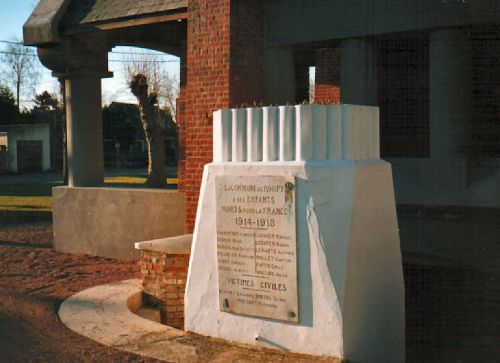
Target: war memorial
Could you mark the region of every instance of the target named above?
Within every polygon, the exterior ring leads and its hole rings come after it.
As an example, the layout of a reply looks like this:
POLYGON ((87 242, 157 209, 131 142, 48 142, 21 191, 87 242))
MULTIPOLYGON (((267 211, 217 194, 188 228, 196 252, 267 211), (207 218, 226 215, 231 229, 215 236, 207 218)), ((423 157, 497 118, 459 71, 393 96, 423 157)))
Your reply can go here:
POLYGON ((344 105, 335 106, 307 105, 225 110, 216 112, 214 119, 214 162, 205 167, 191 255, 191 261, 185 298, 185 330, 252 344, 264 343, 297 352, 350 358, 354 361, 404 361, 404 286, 390 165, 378 158, 378 111, 376 107, 344 105))
MULTIPOLYGON (((141 6, 135 1, 41 0, 24 27, 24 44, 37 46, 40 61, 65 83, 68 132, 69 186, 54 189, 54 227, 56 247, 63 251, 139 260, 143 277, 141 292, 163 303, 162 322, 185 331, 249 345, 361 362, 405 362, 405 293, 402 252, 448 259, 495 269, 494 259, 487 260, 490 240, 474 239, 480 246, 455 242, 455 233, 447 228, 448 207, 464 210, 474 218, 500 206, 500 130, 498 126, 498 23, 500 11, 495 1, 383 1, 335 2, 329 1, 151 0, 141 6), (178 191, 112 190, 103 187, 101 78, 109 77, 107 53, 120 44, 158 50, 181 57, 180 94, 177 100, 180 154, 178 191), (308 69, 316 66, 314 103, 307 102, 309 90, 308 69), (419 218, 427 213, 439 214, 442 225, 419 218)), ((73 315, 82 294, 62 305, 61 320, 73 315)), ((66 322, 70 328, 78 331, 78 324, 66 322)))

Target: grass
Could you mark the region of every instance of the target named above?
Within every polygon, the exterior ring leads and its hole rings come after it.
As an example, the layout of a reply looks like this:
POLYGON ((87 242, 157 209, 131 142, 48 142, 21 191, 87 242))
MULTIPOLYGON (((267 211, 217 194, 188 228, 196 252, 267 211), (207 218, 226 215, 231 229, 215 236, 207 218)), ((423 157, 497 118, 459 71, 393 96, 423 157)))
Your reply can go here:
MULTIPOLYGON (((106 177, 104 181, 105 182, 105 186, 110 187, 141 188, 139 187, 148 188, 145 184, 146 180, 146 177, 130 176, 114 176, 112 177, 106 177)), ((178 178, 166 178, 166 182, 167 186, 174 187, 178 182, 178 178)))
POLYGON ((115 176, 113 177, 106 177, 104 181, 106 185, 107 184, 130 184, 134 185, 139 184, 144 184, 146 180, 146 177, 141 177, 133 176, 135 177, 129 176, 115 176))
POLYGON ((14 225, 22 223, 43 222, 50 222, 52 214, 52 187, 61 186, 63 182, 25 182, 27 183, 5 184, 0 184, 0 225, 14 225))
MULTIPOLYGON (((104 181, 106 186, 113 187, 142 187, 146 180, 147 175, 145 171, 142 173, 127 174, 125 170, 124 172, 119 175, 115 175, 106 177, 104 181)), ((172 185, 177 185, 177 167, 169 166, 165 168, 165 172, 167 176, 166 181, 167 185, 174 186, 172 185)))
MULTIPOLYGON (((0 211, 9 211, 52 212, 52 188, 63 185, 62 181, 56 182, 37 182, 13 184, 0 184, 0 211)), ((109 187, 144 187, 146 177, 116 176, 105 178, 105 185, 109 187)), ((177 179, 175 178, 167 178, 167 185, 176 185, 177 179)))
POLYGON ((52 209, 52 198, 47 196, 33 197, 6 196, 5 196, 0 196, 0 211, 20 211, 41 212, 45 211, 50 212, 52 209))
POLYGON ((36 182, 9 184, 0 184, 0 211, 21 212, 52 212, 52 187, 61 186, 63 182, 57 181, 55 182, 36 182))
MULTIPOLYGON (((27 182, 8 184, 0 184, 0 217, 3 221, 18 219, 22 220, 27 218, 29 221, 33 217, 37 217, 43 215, 50 220, 50 215, 52 211, 52 188, 63 185, 62 181, 27 181, 27 182)), ((140 174, 128 175, 126 171, 121 175, 107 176, 104 181, 106 186, 113 187, 129 187, 138 188, 143 187, 146 180, 146 174, 140 174)), ((176 168, 171 167, 167 167, 167 184, 172 187, 177 184, 176 172, 176 168)))

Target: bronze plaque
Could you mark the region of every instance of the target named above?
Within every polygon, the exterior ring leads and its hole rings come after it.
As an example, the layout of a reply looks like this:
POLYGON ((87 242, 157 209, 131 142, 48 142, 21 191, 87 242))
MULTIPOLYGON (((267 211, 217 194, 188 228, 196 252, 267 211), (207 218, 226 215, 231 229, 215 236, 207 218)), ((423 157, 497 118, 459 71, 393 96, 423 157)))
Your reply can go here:
POLYGON ((297 280, 296 207, 295 178, 290 176, 234 176, 225 175, 216 177, 217 241, 219 292, 220 311, 261 317, 298 323, 299 316, 298 305, 297 280))

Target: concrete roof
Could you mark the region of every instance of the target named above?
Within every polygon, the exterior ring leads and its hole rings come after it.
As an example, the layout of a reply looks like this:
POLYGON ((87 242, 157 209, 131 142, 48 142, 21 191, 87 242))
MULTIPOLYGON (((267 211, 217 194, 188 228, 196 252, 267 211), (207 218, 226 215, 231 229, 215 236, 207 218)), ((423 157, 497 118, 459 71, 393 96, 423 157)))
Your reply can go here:
POLYGON ((23 30, 24 43, 27 45, 34 45, 61 41, 58 32, 58 26, 61 19, 65 12, 70 0, 41 0, 24 25, 23 30))
POLYGON ((111 21, 125 18, 142 16, 174 10, 187 7, 187 0, 82 0, 78 1, 72 0, 62 22, 66 25, 88 24, 105 21, 111 21))
POLYGON ((24 41, 25 45, 38 45, 57 42, 61 41, 60 34, 60 30, 61 26, 74 27, 139 18, 149 17, 176 10, 186 8, 188 3, 188 0, 40 0, 37 6, 23 27, 24 41))

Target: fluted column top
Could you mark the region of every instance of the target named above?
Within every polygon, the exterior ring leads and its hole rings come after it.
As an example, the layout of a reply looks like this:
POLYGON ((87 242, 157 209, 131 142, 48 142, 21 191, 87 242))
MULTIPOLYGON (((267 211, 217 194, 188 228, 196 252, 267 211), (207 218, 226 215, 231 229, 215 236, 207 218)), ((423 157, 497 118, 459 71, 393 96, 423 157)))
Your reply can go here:
POLYGON ((324 161, 346 160, 353 161, 380 159, 379 146, 379 112, 378 107, 343 104, 341 105, 303 105, 219 110, 214 113, 214 135, 213 148, 214 162, 267 162, 278 161, 282 162, 323 160, 324 161))

